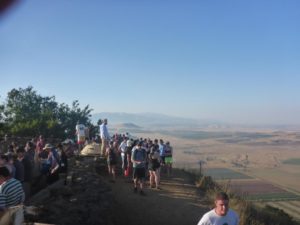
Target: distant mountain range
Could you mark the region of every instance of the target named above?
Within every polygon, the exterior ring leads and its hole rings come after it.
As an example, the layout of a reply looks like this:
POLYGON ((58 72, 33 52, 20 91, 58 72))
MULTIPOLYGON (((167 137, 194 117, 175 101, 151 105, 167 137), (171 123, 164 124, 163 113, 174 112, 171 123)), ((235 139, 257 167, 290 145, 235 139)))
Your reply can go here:
POLYGON ((109 125, 115 127, 119 129, 126 129, 137 130, 141 131, 145 128, 150 129, 162 128, 166 129, 170 128, 185 129, 217 129, 232 129, 241 130, 256 129, 260 130, 265 129, 269 129, 281 131, 300 131, 300 125, 296 124, 292 125, 260 124, 236 124, 226 123, 218 120, 208 119, 195 119, 179 117, 164 115, 166 114, 152 113, 135 113, 113 112, 102 112, 98 113, 92 114, 91 119, 92 123, 96 124, 99 119, 107 118, 109 125))
POLYGON ((216 126, 221 124, 220 122, 211 120, 199 120, 187 118, 178 117, 170 116, 162 114, 154 113, 133 113, 113 112, 103 112, 97 113, 92 115, 91 119, 92 123, 96 124, 99 119, 107 118, 109 124, 134 124, 135 126, 139 126, 146 127, 155 125, 156 126, 162 126, 166 127, 171 126, 185 126, 194 127, 205 126, 205 127, 214 125, 216 126))

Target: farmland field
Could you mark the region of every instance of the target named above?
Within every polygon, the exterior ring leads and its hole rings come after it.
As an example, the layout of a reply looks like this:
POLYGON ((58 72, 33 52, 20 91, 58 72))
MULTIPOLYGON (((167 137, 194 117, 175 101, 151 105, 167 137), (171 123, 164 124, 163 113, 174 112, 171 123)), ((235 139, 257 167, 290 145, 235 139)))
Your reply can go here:
POLYGON ((216 180, 221 179, 225 179, 229 180, 234 179, 249 179, 250 177, 246 175, 235 171, 230 169, 224 168, 209 168, 205 170, 203 172, 205 176, 210 176, 214 179, 216 180))
POLYGON ((300 201, 300 196, 293 193, 287 191, 268 182, 267 182, 260 180, 253 179, 249 180, 232 180, 230 183, 230 187, 233 191, 241 194, 245 196, 247 199, 252 200, 258 200, 262 201, 269 200, 284 200, 282 199, 291 200, 295 200, 299 199, 300 201))
POLYGON ((285 164, 298 165, 300 166, 300 158, 292 158, 290 159, 285 160, 281 163, 285 164))
POLYGON ((287 165, 282 165, 282 166, 278 168, 268 169, 269 168, 261 169, 262 168, 254 169, 250 169, 248 174, 251 176, 254 176, 271 182, 275 185, 282 187, 285 189, 295 193, 300 194, 300 180, 299 182, 300 174, 300 169, 299 167, 295 168, 295 166, 287 165))
POLYGON ((273 207, 278 208, 283 210, 294 218, 295 220, 300 221, 300 201, 278 201, 274 202, 265 202, 259 205, 269 205, 273 207))

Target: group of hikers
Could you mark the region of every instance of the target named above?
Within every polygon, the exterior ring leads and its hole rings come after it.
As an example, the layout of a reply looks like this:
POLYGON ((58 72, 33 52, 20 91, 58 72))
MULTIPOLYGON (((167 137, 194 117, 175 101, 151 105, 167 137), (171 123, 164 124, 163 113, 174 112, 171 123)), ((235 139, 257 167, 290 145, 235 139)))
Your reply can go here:
POLYGON ((148 176, 150 188, 160 189, 160 175, 163 170, 169 177, 172 173, 173 151, 172 147, 169 142, 164 143, 164 142, 161 138, 158 142, 158 139, 153 140, 140 138, 135 140, 131 139, 125 135, 122 135, 117 137, 115 135, 114 140, 110 141, 103 154, 107 159, 108 171, 111 178, 111 182, 115 182, 116 176, 116 167, 119 161, 121 163, 121 167, 125 177, 131 177, 132 174, 134 186, 134 192, 137 193, 139 188, 139 192, 141 195, 145 195, 144 190, 144 184, 148 176))
MULTIPOLYGON (((139 188, 139 193, 144 196, 145 194, 143 189, 146 178, 149 178, 149 183, 151 188, 160 189, 160 177, 161 171, 164 171, 169 177, 172 171, 173 155, 173 151, 172 147, 168 141, 165 143, 163 139, 157 140, 159 139, 151 140, 150 138, 146 139, 141 138, 134 139, 127 134, 116 134, 111 137, 107 127, 108 119, 98 120, 99 128, 99 139, 97 139, 101 144, 101 155, 107 158, 108 172, 111 177, 111 182, 116 182, 116 168, 120 161, 122 170, 125 177, 132 177, 134 182, 134 192, 137 193, 139 188)), ((87 135, 87 130, 83 124, 77 123, 76 128, 77 140, 78 146, 83 146, 87 135)))

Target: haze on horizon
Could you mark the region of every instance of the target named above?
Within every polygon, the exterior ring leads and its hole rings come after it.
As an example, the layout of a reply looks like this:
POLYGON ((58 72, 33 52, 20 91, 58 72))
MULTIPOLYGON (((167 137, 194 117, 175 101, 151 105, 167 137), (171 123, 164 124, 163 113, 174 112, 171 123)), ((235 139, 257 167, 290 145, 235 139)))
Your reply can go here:
POLYGON ((234 1, 199 1, 193 0, 188 2, 176 1, 119 1, 115 2, 89 1, 89 5, 83 1, 42 1, 34 0, 18 2, 0 17, 0 100, 2 104, 11 89, 31 86, 42 96, 55 96, 58 102, 70 104, 74 100, 79 100, 82 106, 89 105, 94 109, 93 113, 104 112, 121 112, 132 113, 151 112, 194 119, 213 119, 231 123, 248 124, 300 124, 300 106, 298 98, 300 94, 300 64, 299 1, 234 1))

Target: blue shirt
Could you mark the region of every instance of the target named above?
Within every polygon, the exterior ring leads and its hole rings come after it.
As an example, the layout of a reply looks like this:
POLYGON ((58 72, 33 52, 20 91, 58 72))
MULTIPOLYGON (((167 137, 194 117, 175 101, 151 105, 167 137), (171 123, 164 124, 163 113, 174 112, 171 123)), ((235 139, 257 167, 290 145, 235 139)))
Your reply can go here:
POLYGON ((140 148, 136 147, 132 150, 132 158, 131 158, 133 163, 133 167, 136 168, 145 168, 147 155, 146 150, 144 148, 140 148), (137 161, 140 161, 140 163, 135 162, 137 161))
POLYGON ((163 144, 159 144, 159 148, 160 156, 165 156, 165 145, 163 144))

